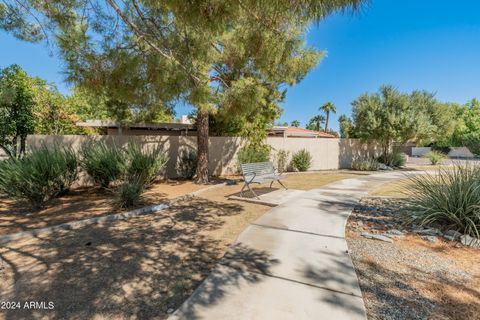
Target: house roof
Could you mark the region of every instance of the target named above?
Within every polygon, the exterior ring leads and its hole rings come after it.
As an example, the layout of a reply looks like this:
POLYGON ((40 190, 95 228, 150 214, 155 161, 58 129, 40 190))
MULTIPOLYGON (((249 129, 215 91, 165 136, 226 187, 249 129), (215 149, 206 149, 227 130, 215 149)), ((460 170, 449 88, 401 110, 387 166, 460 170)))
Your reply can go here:
POLYGON ((192 124, 178 123, 154 123, 156 124, 147 123, 121 124, 115 121, 107 120, 87 120, 84 122, 77 122, 76 125, 80 127, 101 128, 118 128, 120 127, 125 128, 136 129, 159 130, 191 130, 195 128, 192 124))
POLYGON ((332 134, 326 132, 320 131, 310 130, 302 128, 282 126, 274 126, 270 131, 271 134, 277 134, 285 136, 294 137, 304 137, 327 138, 336 138, 336 136, 332 134))

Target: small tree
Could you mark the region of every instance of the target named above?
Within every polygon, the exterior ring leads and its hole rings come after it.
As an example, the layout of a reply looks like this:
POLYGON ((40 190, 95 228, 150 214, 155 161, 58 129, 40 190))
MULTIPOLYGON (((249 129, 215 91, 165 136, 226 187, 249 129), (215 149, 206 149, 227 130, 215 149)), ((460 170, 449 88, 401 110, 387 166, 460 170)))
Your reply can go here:
POLYGON ((34 120, 33 109, 35 105, 34 96, 28 75, 17 65, 13 65, 0 71, 0 148, 4 150, 10 157, 18 157, 25 153, 27 135, 34 133, 34 120))
POLYGON ((336 113, 336 106, 331 102, 327 102, 318 109, 324 112, 326 116, 325 125, 325 132, 327 132, 330 112, 335 113, 336 113))
POLYGON ((345 115, 341 115, 338 120, 339 121, 340 133, 340 137, 343 138, 351 138, 353 134, 353 124, 352 119, 351 119, 345 115))
POLYGON ((410 139, 415 139, 420 136, 424 135, 425 130, 429 130, 430 127, 428 117, 422 108, 412 104, 409 95, 401 93, 392 86, 382 86, 377 94, 365 94, 356 99, 352 104, 352 109, 355 133, 359 138, 366 139, 376 140, 380 143, 385 164, 389 165, 393 158, 392 147, 393 142, 404 143, 410 139))
POLYGON ((291 126, 294 127, 300 127, 300 122, 298 120, 294 120, 291 122, 291 126))
POLYGON ((312 22, 319 21, 331 13, 350 8, 357 9, 365 0, 277 1, 220 1, 216 0, 196 1, 97 1, 34 1, 7 1, 0 2, 0 27, 24 40, 38 41, 50 34, 56 42, 68 68, 69 79, 98 92, 115 98, 114 109, 130 104, 140 108, 167 107, 180 100, 195 107, 197 111, 197 129, 198 161, 196 179, 198 183, 208 183, 208 143, 210 115, 219 112, 229 113, 233 117, 245 115, 250 117, 270 111, 285 98, 285 85, 291 86, 302 80, 317 63, 323 53, 305 45, 305 34, 312 22))

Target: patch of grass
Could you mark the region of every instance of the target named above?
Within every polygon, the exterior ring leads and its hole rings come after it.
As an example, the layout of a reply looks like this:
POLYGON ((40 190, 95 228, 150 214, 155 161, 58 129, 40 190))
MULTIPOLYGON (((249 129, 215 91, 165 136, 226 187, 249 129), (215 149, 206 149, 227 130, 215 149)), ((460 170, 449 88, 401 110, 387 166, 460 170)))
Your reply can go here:
POLYGON ((400 180, 386 183, 372 190, 369 195, 373 196, 392 197, 399 198, 403 198, 407 196, 405 192, 412 187, 412 182, 408 179, 402 179, 400 180))

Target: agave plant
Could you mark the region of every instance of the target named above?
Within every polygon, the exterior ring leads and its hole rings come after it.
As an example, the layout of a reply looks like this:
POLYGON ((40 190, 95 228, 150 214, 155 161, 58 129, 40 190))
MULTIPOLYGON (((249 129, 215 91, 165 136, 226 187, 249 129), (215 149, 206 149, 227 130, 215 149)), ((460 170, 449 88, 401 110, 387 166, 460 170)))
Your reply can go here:
POLYGON ((407 207, 411 222, 422 225, 439 226, 445 229, 454 229, 469 235, 476 237, 480 237, 480 165, 457 165, 452 169, 440 169, 434 174, 427 173, 426 175, 409 177, 412 186, 408 192, 407 207))

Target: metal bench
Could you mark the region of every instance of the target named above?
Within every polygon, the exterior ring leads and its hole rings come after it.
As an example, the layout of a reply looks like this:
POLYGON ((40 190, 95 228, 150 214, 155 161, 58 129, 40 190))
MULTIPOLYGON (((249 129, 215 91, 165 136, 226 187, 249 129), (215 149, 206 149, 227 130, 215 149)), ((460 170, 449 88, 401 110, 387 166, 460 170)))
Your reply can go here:
POLYGON ((255 183, 261 184, 266 182, 270 182, 270 189, 276 180, 283 188, 287 189, 280 179, 284 179, 285 177, 278 173, 276 173, 272 162, 259 162, 257 163, 253 163, 241 164, 241 168, 244 181, 244 185, 240 192, 240 193, 243 198, 243 192, 245 188, 248 188, 251 193, 258 199, 259 199, 258 195, 254 192, 250 186, 250 184, 255 183))

